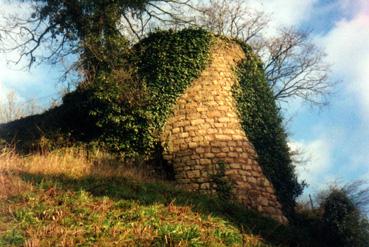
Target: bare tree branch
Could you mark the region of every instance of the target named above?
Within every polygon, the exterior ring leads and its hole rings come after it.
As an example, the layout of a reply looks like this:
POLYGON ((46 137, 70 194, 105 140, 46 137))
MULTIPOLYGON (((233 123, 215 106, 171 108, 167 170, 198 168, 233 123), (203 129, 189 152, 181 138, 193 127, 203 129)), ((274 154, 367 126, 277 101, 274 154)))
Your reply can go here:
MULTIPOLYGON (((27 66, 31 67, 34 63, 50 62, 57 63, 72 54, 79 56, 88 48, 98 62, 101 56, 97 46, 104 45, 104 27, 114 32, 118 31, 120 35, 135 43, 157 28, 175 30, 191 26, 199 26, 218 34, 242 40, 250 44, 263 60, 266 78, 273 90, 275 99, 281 101, 288 101, 294 98, 299 98, 317 105, 325 104, 325 98, 332 90, 335 83, 329 79, 330 66, 325 61, 325 54, 312 41, 309 37, 309 33, 296 31, 292 28, 282 28, 276 36, 265 35, 265 31, 268 26, 270 18, 267 14, 251 9, 244 0, 211 0, 207 1, 185 0, 151 0, 143 1, 145 7, 126 6, 120 10, 117 6, 115 1, 108 1, 102 5, 98 2, 92 1, 91 5, 96 4, 95 10, 90 10, 89 5, 81 6, 81 1, 28 0, 33 3, 29 18, 8 16, 8 23, 0 28, 0 38, 9 41, 11 46, 0 45, 0 52, 16 52, 20 54, 19 59, 14 62, 19 63, 24 60, 28 61, 27 66), (102 43, 90 44, 85 40, 90 32, 92 37, 99 36, 102 43), (55 13, 49 17, 43 13, 43 7, 50 2, 52 9, 55 13), (106 12, 114 13, 114 18, 108 23, 103 24, 108 20, 106 12)), ((85 68, 79 70, 92 75, 91 67, 89 72, 85 68)), ((78 70, 79 64, 70 65, 78 70)))
POLYGON ((268 27, 269 19, 267 14, 250 9, 244 1, 238 0, 210 0, 208 4, 204 4, 200 6, 201 16, 196 20, 197 24, 217 34, 239 39, 249 43, 263 60, 266 78, 273 90, 275 99, 279 101, 288 101, 294 98, 299 98, 316 105, 324 105, 326 102, 326 97, 332 90, 336 82, 330 80, 329 76, 330 70, 330 66, 325 61, 325 53, 318 48, 309 37, 309 33, 305 32, 297 31, 292 28, 282 28, 276 36, 265 35, 264 30, 268 27))

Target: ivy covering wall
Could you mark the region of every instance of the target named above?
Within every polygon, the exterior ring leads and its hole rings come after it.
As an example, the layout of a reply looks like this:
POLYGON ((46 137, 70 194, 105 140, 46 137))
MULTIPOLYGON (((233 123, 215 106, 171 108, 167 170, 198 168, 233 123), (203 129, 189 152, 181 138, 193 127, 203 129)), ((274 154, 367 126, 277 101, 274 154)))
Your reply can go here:
POLYGON ((302 193, 304 185, 299 183, 296 176, 295 169, 290 156, 289 148, 287 144, 287 135, 283 127, 282 118, 279 110, 274 99, 272 90, 266 80, 265 77, 261 60, 255 55, 250 47, 243 43, 239 42, 245 53, 246 57, 242 64, 239 66, 238 71, 239 84, 235 84, 233 91, 237 104, 240 115, 242 126, 251 142, 254 146, 258 155, 258 161, 262 168, 264 173, 273 184, 286 215, 291 216, 295 205, 295 199, 302 193))
POLYGON ((144 82, 148 89, 153 103, 149 108, 153 114, 155 127, 160 131, 168 116, 175 101, 191 83, 195 79, 198 77, 209 61, 209 53, 213 38, 212 34, 206 31, 199 29, 186 29, 180 32, 168 31, 162 31, 154 33, 134 47, 134 52, 138 71, 139 79, 144 82))
MULTIPOLYGON (((101 145, 128 158, 137 157, 149 157, 158 148, 160 131, 177 97, 183 93, 193 80, 197 78, 208 63, 210 46, 213 35, 205 31, 196 29, 187 29, 180 32, 168 31, 161 31, 151 34, 133 47, 127 58, 127 63, 120 63, 112 69, 100 70, 93 82, 88 85, 81 86, 74 92, 64 97, 64 108, 69 112, 65 115, 68 119, 69 132, 74 132, 73 136, 89 141, 97 141, 101 145)), ((112 57, 118 57, 117 53, 112 57)))
MULTIPOLYGON (((294 209, 296 197, 302 193, 303 185, 298 182, 295 172, 295 168, 291 160, 287 140, 287 136, 283 127, 282 118, 273 96, 272 91, 265 78, 261 61, 253 52, 249 46, 240 42, 247 57, 238 69, 239 84, 235 84, 234 93, 240 115, 242 126, 250 140, 253 144, 259 157, 259 161, 264 173, 273 184, 286 214, 291 215, 294 209)), ((155 33, 142 41, 135 47, 135 55, 139 78, 147 85, 152 103, 149 107, 156 130, 160 131, 175 101, 208 64, 210 47, 215 36, 205 31, 188 29, 179 32, 167 31, 155 33)))
MULTIPOLYGON (((170 31, 160 31, 152 34, 134 46, 129 53, 128 64, 118 64, 111 69, 99 71, 94 82, 86 86, 80 86, 76 91, 65 96, 63 105, 44 116, 37 116, 37 126, 46 126, 49 133, 53 131, 63 132, 77 140, 87 142, 93 141, 127 157, 133 157, 150 155, 158 144, 158 139, 161 129, 167 118, 175 101, 208 64, 210 56, 210 49, 215 38, 213 34, 199 29, 186 29, 178 32, 170 31), (57 119, 57 125, 50 128, 49 119, 57 119)), ((238 69, 239 82, 233 89, 243 127, 248 137, 253 144, 259 157, 259 162, 264 172, 276 189, 279 200, 283 206, 286 215, 292 215, 296 197, 302 193, 303 185, 298 183, 287 145, 287 136, 282 124, 282 118, 274 100, 271 89, 265 79, 260 59, 254 54, 249 46, 241 44, 247 57, 238 69)), ((33 118, 21 120, 22 126, 35 122, 33 118)), ((19 129, 15 128, 13 133, 19 133, 19 129)), ((11 133, 5 133, 10 137, 11 133)))

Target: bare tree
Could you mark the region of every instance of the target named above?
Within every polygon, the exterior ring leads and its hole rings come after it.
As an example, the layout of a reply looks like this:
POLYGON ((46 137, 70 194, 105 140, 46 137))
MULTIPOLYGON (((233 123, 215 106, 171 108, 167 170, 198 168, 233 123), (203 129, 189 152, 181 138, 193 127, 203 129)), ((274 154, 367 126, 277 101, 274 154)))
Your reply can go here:
POLYGON ((308 32, 298 31, 291 27, 283 28, 278 31, 276 35, 271 36, 265 32, 269 24, 270 16, 265 13, 251 9, 245 1, 239 0, 210 0, 208 4, 201 4, 198 9, 201 11, 201 16, 197 19, 197 23, 201 26, 220 35, 228 36, 242 40, 250 44, 263 60, 266 78, 273 90, 275 99, 281 101, 288 101, 294 98, 300 98, 316 105, 321 105, 326 103, 326 97, 332 90, 335 82, 329 79, 330 66, 325 61, 325 55, 323 51, 313 43, 308 32))
POLYGON ((274 92, 275 99, 282 101, 287 101, 293 98, 297 97, 317 105, 326 104, 326 97, 332 90, 335 83, 329 79, 330 66, 324 61, 325 53, 318 48, 310 39, 308 33, 304 32, 300 32, 291 28, 280 30, 277 36, 267 39, 263 43, 263 47, 259 50, 259 54, 264 60, 265 75, 274 92))
MULTIPOLYGON (((246 1, 238 0, 211 0, 207 1, 185 0, 142 0, 142 5, 118 5, 112 0, 101 6, 95 6, 95 10, 83 11, 87 7, 79 5, 79 1, 53 1, 29 0, 30 16, 11 16, 7 18, 8 23, 0 28, 0 37, 11 42, 3 42, 0 51, 7 52, 15 51, 21 55, 15 63, 26 60, 29 67, 36 63, 49 62, 54 63, 65 62, 73 53, 79 63, 72 63, 68 65, 66 71, 81 71, 85 75, 93 74, 94 69, 90 67, 86 69, 86 63, 79 58, 87 49, 90 54, 88 61, 93 57, 99 62, 103 56, 100 47, 104 45, 106 33, 123 36, 133 43, 138 41, 157 28, 164 29, 179 29, 190 26, 199 26, 207 29, 217 34, 239 39, 244 41, 251 45, 263 60, 266 77, 274 92, 275 99, 281 101, 288 101, 294 98, 300 98, 319 106, 326 102, 326 97, 332 90, 335 83, 329 79, 330 66, 325 62, 325 54, 313 42, 310 38, 309 33, 298 31, 292 28, 284 28, 271 37, 265 33, 271 17, 267 14, 250 8, 246 1), (45 3, 50 4, 49 12, 45 13, 45 3), (95 37, 100 37, 99 42, 91 42, 95 37)), ((94 4, 98 1, 92 1, 87 4, 94 4)), ((106 50, 113 50, 108 45, 106 50)))
POLYGON ((233 0, 229 1, 225 0, 210 0, 207 4, 200 3, 197 8, 200 14, 195 20, 198 25, 211 31, 216 34, 230 37, 240 39, 246 42, 250 42, 252 39, 257 38, 268 24, 269 22, 269 17, 263 12, 249 8, 246 2, 241 0, 233 0))
POLYGON ((29 10, 1 17, 4 24, 0 26, 0 52, 15 52, 20 55, 17 60, 13 61, 17 64, 26 59, 28 68, 37 63, 58 63, 65 60, 72 55, 79 55, 82 49, 86 49, 86 43, 91 36, 97 37, 106 35, 107 32, 114 32, 118 35, 127 35, 136 41, 154 29, 165 26, 172 27, 185 24, 190 22, 183 14, 184 9, 194 9, 189 0, 146 0, 121 2, 113 1, 100 2, 96 1, 77 1, 32 0, 26 1, 14 0, 9 3, 21 3, 29 10))
POLYGON ((0 102, 0 122, 7 122, 21 117, 22 116, 22 112, 21 111, 17 105, 16 98, 16 94, 13 92, 9 92, 11 93, 8 93, 4 102, 0 102))
POLYGON ((7 94, 6 98, 1 101, 0 102, 0 123, 4 123, 19 119, 27 116, 36 114, 42 112, 44 109, 39 105, 37 103, 35 99, 31 99, 26 101, 20 102, 19 99, 15 93, 16 92, 11 92, 7 94))
POLYGON ((16 60, 8 61, 17 65, 24 61, 29 69, 33 64, 40 64, 44 62, 53 63, 51 64, 57 63, 72 54, 76 54, 79 48, 74 37, 72 38, 69 34, 63 35, 60 32, 56 31, 57 25, 55 24, 50 25, 43 15, 41 15, 42 7, 37 4, 38 1, 26 1, 22 3, 19 1, 8 1, 21 11, 16 11, 0 16, 2 25, 0 27, 0 53, 14 53, 19 55, 16 60))
POLYGON ((164 1, 155 1, 149 2, 146 8, 142 10, 133 10, 122 15, 121 21, 119 25, 121 31, 133 44, 143 38, 149 33, 154 31, 157 29, 170 29, 177 30, 185 27, 197 25, 197 23, 194 18, 196 16, 200 13, 200 9, 196 5, 194 0, 185 0, 179 1, 168 0, 164 1))

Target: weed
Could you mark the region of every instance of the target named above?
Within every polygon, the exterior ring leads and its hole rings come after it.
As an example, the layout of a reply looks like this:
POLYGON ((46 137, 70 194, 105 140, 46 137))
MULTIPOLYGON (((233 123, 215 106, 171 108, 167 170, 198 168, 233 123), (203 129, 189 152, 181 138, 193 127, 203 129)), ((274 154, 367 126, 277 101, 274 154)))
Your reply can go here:
MULTIPOLYGON (((159 181, 145 177, 145 171, 141 171, 136 174, 130 168, 109 159, 102 159, 103 154, 86 156, 84 150, 66 149, 44 154, 24 157, 11 153, 0 157, 0 183, 5 184, 11 183, 15 189, 1 187, 0 194, 3 203, 0 204, 0 246, 241 246, 245 235, 238 228, 237 224, 246 224, 257 234, 261 233, 255 222, 271 222, 250 213, 241 207, 215 198, 199 194, 186 192, 174 188, 171 182, 159 181)), ((263 243, 263 239, 254 237, 251 230, 246 236, 258 243, 263 243)))
POLYGON ((232 193, 231 195, 232 186, 233 188, 231 181, 226 177, 225 172, 225 162, 221 162, 216 165, 216 167, 215 171, 213 175, 211 175, 211 179, 217 192, 217 194, 221 200, 227 201, 227 200, 231 199, 232 193))
POLYGON ((15 229, 11 229, 13 230, 9 230, 4 233, 0 235, 0 246, 20 246, 25 242, 25 238, 22 233, 15 229))

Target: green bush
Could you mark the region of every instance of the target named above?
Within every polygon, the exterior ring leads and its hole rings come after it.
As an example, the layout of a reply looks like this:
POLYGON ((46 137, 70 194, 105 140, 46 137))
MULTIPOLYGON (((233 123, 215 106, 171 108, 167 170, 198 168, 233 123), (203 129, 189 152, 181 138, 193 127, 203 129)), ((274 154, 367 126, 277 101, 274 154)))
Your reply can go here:
MULTIPOLYGON (((84 83, 79 86, 76 91, 66 95, 63 99, 64 131, 71 133, 74 138, 83 141, 97 141, 102 145, 115 152, 122 154, 126 157, 136 157, 140 155, 150 156, 155 150, 159 150, 159 137, 162 126, 167 118, 173 104, 178 96, 182 94, 192 81, 198 77, 207 64, 212 37, 208 32, 202 30, 186 29, 180 32, 166 31, 156 32, 137 44, 128 52, 124 49, 116 49, 124 54, 125 59, 119 59, 114 63, 110 63, 105 54, 110 54, 113 60, 120 57, 113 51, 101 51, 105 59, 94 63, 98 70, 95 74, 92 82, 84 83)), ((122 42, 111 40, 111 44, 119 46, 122 42)))
POLYGON ((314 209, 303 207, 297 210, 297 216, 290 226, 293 234, 289 237, 292 246, 304 246, 311 247, 315 246, 320 247, 332 246, 349 247, 361 247, 368 246, 369 240, 369 224, 367 216, 362 209, 368 207, 369 189, 367 188, 363 189, 359 188, 358 183, 354 182, 348 186, 339 187, 335 186, 324 192, 320 193, 320 199, 318 202, 318 207, 314 209))
MULTIPOLYGON (((169 31, 161 31, 151 34, 129 50, 126 41, 119 36, 112 36, 105 40, 107 49, 103 49, 97 54, 86 51, 83 58, 93 62, 85 64, 92 67, 95 72, 91 78, 87 78, 75 91, 66 95, 63 99, 63 105, 49 115, 58 120, 51 122, 52 117, 42 117, 38 118, 37 126, 49 126, 50 122, 58 123, 49 131, 59 131, 75 140, 85 142, 96 142, 115 152, 122 154, 126 157, 135 157, 139 156, 150 157, 156 150, 160 150, 159 135, 175 101, 200 74, 205 68, 209 61, 210 55, 210 48, 213 43, 214 35, 201 29, 185 29, 179 32, 169 31), (115 46, 123 46, 120 48, 114 49, 115 46)), ((287 215, 292 214, 296 197, 302 193, 303 185, 298 183, 290 157, 286 139, 288 139, 282 125, 282 119, 273 97, 271 89, 265 79, 260 59, 256 57, 249 46, 241 44, 246 54, 246 60, 238 67, 239 86, 235 86, 233 90, 242 122, 242 126, 259 156, 259 162, 265 174, 273 184, 277 192, 278 197, 287 215)), ((91 48, 98 49, 98 40, 91 39, 91 48)))
POLYGON ((227 201, 231 199, 232 193, 231 193, 233 185, 232 183, 227 177, 225 173, 226 171, 226 164, 223 162, 221 162, 217 164, 216 169, 217 169, 214 174, 210 176, 212 182, 215 187, 217 194, 218 197, 222 200, 227 201))
POLYGON ((357 247, 361 247, 368 246, 369 240, 369 223, 367 218, 363 216, 355 203, 343 189, 333 189, 327 197, 323 201, 321 206, 324 211, 322 218, 322 223, 323 229, 321 237, 328 246, 357 247))

